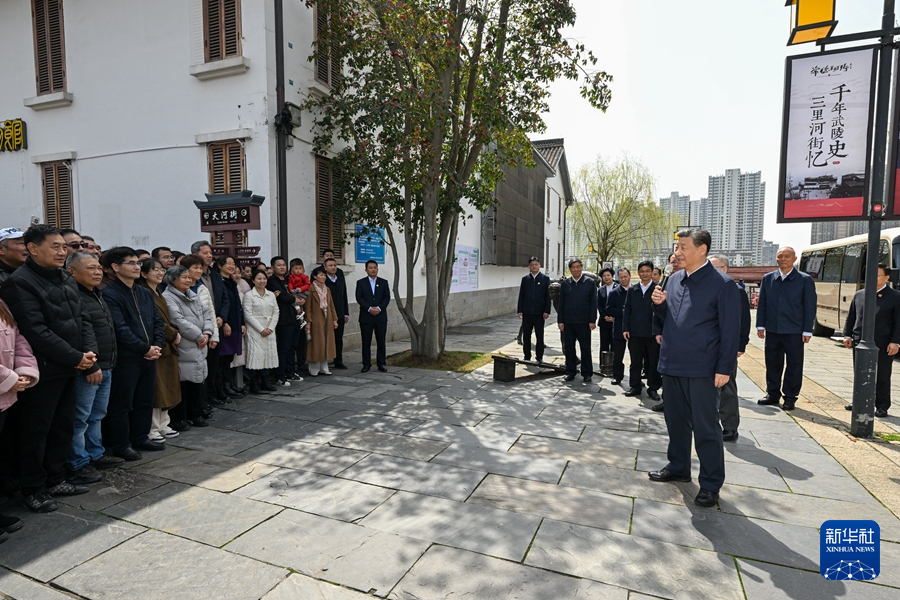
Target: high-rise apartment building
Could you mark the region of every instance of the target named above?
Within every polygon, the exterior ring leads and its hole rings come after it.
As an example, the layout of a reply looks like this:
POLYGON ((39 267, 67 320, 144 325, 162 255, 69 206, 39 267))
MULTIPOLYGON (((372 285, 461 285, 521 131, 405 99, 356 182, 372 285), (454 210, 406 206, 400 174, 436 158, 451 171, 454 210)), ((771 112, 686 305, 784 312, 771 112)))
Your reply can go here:
POLYGON ((659 204, 662 209, 675 215, 677 219, 677 226, 685 226, 695 224, 691 219, 691 208, 692 202, 689 195, 680 195, 676 190, 668 197, 660 199, 659 204))
POLYGON ((727 169, 724 175, 710 176, 709 181, 705 225, 712 237, 713 252, 726 254, 736 266, 762 264, 763 242, 763 228, 765 201, 765 183, 761 181, 761 172, 741 173, 740 169, 727 169))

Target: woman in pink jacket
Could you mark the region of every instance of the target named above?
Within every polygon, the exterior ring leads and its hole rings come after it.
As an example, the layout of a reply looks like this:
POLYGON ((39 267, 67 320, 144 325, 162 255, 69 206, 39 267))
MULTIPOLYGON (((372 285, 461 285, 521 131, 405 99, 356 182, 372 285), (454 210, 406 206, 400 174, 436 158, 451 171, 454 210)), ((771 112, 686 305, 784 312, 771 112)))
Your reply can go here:
MULTIPOLYGON (((17 393, 36 384, 39 378, 39 370, 30 346, 26 339, 20 335, 14 319, 6 304, 0 299, 0 431, 2 431, 7 409, 17 400, 17 393)), ((8 538, 10 533, 21 528, 22 524, 19 518, 0 515, 0 544, 8 538)))

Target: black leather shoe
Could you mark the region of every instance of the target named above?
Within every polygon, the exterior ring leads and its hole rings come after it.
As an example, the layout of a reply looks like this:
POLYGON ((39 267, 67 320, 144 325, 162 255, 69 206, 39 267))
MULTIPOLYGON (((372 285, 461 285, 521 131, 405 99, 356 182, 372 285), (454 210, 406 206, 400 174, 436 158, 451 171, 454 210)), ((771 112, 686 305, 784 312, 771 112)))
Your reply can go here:
POLYGON ((372 369, 371 368, 370 366, 364 366, 363 368, 362 366, 361 372, 364 373, 368 372, 372 369))
POLYGON ((524 361, 529 362, 531 361, 531 357, 529 356, 525 356, 523 359, 524 361))
POLYGON ((100 470, 105 469, 120 467, 125 461, 121 458, 105 455, 101 455, 98 459, 90 461, 90 465, 94 468, 100 470))
POLYGON ((591 383, 592 381, 592 376, 588 376, 583 378, 584 383, 591 383))
POLYGON ((137 451, 130 447, 129 447, 121 451, 115 452, 114 455, 125 460, 129 462, 141 460, 143 457, 141 453, 137 451))
POLYGON ((67 472, 66 481, 75 485, 84 485, 96 483, 102 481, 102 475, 93 467, 89 463, 77 470, 67 472))
POLYGON ((623 394, 627 397, 637 397, 641 395, 642 388, 636 388, 632 387, 627 391, 623 394))
POLYGON ((702 507, 709 508, 715 506, 717 502, 719 494, 710 490, 705 489, 701 489, 694 501, 695 504, 702 507))
POLYGON ((12 533, 22 528, 23 524, 21 520, 17 517, 8 516, 0 515, 0 531, 3 531, 7 533, 12 533))
POLYGON ((876 417, 883 418, 888 416, 888 414, 887 410, 883 409, 876 409, 874 413, 876 417))
POLYGON ((575 376, 573 375, 566 375, 564 379, 564 381, 569 382, 573 381, 575 378, 575 376))
POLYGON ((757 401, 757 405, 777 405, 780 403, 780 399, 776 398, 772 398, 767 395, 757 401))
POLYGON ((853 406, 851 405, 853 404, 848 404, 843 408, 848 411, 852 411, 853 406))
POLYGON ((208 402, 210 405, 220 407, 218 406, 223 406, 227 403, 226 402, 217 398, 210 398, 209 397, 208 402))
POLYGON ((264 380, 263 380, 260 386, 261 391, 273 392, 277 390, 278 389, 271 385, 268 381, 264 380))
POLYGON ((728 442, 734 442, 738 439, 739 435, 738 431, 734 430, 724 430, 723 433, 723 441, 728 442))
POLYGON ((664 402, 658 402, 660 403, 654 405, 650 407, 651 410, 655 412, 664 412, 664 402))
POLYGON ((387 372, 387 368, 384 366, 378 366, 378 371, 381 372, 387 372))
POLYGON ((785 400, 781 406, 782 410, 787 411, 791 411, 795 409, 795 401, 789 401, 785 400))
POLYGON ((660 397, 656 389, 649 389, 648 392, 648 397, 653 400, 658 402, 659 400, 660 402, 660 397))
POLYGON ((205 418, 201 416, 202 417, 195 417, 191 419, 189 424, 193 427, 207 427, 208 424, 205 418))
POLYGON ((146 451, 164 451, 166 447, 165 444, 151 441, 148 439, 134 446, 136 449, 146 451))
POLYGON ((614 379, 609 383, 612 385, 620 385, 622 380, 620 379, 614 379))
POLYGON ((652 471, 648 473, 650 479, 655 482, 668 482, 672 481, 683 482, 691 482, 691 476, 683 476, 675 475, 664 468, 658 471, 652 471))
POLYGON ((331 368, 343 370, 349 369, 348 368, 345 364, 341 363, 335 363, 333 367, 331 368))

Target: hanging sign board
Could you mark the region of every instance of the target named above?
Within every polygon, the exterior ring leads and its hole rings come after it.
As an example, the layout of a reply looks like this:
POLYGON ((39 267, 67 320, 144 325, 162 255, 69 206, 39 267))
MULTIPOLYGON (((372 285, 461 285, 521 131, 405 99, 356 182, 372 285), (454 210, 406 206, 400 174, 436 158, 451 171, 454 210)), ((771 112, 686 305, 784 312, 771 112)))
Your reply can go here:
POLYGON ((867 47, 787 57, 780 172, 778 223, 862 219, 867 218, 867 206, 876 63, 876 47, 867 47))

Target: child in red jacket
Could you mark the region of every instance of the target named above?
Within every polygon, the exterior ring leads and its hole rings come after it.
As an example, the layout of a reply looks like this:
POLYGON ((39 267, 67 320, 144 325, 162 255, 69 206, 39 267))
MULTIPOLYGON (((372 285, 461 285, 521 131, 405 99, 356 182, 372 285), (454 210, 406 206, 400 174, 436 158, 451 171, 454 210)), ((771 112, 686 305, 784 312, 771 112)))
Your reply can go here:
POLYGON ((295 302, 294 307, 297 313, 297 320, 301 322, 301 326, 305 326, 305 311, 304 306, 311 283, 309 277, 305 275, 303 261, 298 258, 290 260, 290 273, 288 277, 288 289, 291 294, 298 298, 303 299, 303 304, 295 302))

